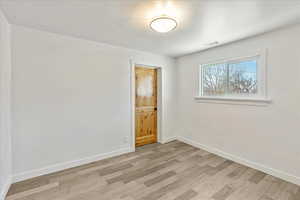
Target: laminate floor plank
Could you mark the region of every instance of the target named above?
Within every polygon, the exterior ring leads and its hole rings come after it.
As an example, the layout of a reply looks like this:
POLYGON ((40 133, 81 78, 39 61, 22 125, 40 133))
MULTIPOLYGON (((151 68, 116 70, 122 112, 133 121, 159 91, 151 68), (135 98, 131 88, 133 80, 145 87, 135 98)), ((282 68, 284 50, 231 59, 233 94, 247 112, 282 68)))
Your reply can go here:
POLYGON ((179 196, 174 199, 175 200, 190 200, 194 197, 197 196, 197 192, 195 192, 195 191, 191 189, 192 190, 189 190, 185 192, 179 196))
POLYGON ((169 172, 162 174, 152 179, 146 181, 144 184, 149 187, 150 186, 151 186, 160 182, 166 179, 176 175, 176 172, 172 171, 169 171, 169 172))
POLYGON ((257 171, 249 180, 249 181, 257 184, 258 183, 268 174, 262 173, 264 172, 257 171))
POLYGON ((135 152, 126 154, 80 166, 13 184, 8 193, 6 200, 242 200, 300 200, 300 186, 284 181, 256 170, 231 161, 213 154, 178 141, 174 141, 166 144, 154 144, 138 147, 135 152))
POLYGON ((228 198, 234 191, 234 188, 230 186, 227 185, 224 187, 219 191, 212 196, 213 199, 216 200, 224 200, 228 198))
POLYGON ((238 178, 244 173, 248 170, 248 167, 242 166, 243 165, 238 165, 238 166, 234 171, 229 174, 228 173, 228 177, 233 178, 238 178))

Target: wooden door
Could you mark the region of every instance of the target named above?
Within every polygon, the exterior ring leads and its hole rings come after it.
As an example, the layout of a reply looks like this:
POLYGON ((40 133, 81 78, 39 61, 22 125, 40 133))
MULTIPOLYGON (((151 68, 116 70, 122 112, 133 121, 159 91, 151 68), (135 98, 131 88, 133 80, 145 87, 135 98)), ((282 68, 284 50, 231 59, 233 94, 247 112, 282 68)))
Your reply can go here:
POLYGON ((146 144, 155 143, 157 142, 157 69, 152 69, 140 67, 135 67, 135 98, 135 136, 136 146, 141 146, 146 144))

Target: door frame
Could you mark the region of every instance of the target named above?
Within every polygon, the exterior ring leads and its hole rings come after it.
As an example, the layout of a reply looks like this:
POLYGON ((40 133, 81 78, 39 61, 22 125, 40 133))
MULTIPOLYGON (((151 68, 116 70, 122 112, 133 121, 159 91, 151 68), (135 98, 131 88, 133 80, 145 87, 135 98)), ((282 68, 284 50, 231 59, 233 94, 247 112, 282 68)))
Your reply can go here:
POLYGON ((162 132, 162 71, 162 67, 158 66, 149 65, 145 64, 141 64, 130 59, 130 63, 131 85, 130 91, 131 90, 130 100, 131 110, 131 140, 130 138, 131 144, 131 150, 135 152, 135 135, 136 137, 135 130, 135 119, 136 121, 135 114, 135 93, 136 89, 135 84, 135 67, 138 66, 151 69, 156 69, 157 71, 157 142, 161 143, 162 139, 161 140, 162 132))

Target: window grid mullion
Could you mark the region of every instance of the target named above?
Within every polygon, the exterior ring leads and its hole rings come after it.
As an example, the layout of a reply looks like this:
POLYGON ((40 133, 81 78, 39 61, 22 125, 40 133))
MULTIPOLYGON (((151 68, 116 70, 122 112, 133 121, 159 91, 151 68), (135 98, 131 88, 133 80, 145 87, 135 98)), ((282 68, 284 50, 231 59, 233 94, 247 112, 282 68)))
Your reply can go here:
POLYGON ((230 64, 226 63, 226 96, 229 92, 229 65, 230 64))

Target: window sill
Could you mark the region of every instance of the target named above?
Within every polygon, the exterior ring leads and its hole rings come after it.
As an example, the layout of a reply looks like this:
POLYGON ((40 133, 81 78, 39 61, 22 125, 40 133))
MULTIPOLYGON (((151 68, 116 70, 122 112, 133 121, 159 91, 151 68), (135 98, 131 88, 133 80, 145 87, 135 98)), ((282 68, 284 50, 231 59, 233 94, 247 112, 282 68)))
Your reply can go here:
POLYGON ((216 97, 202 96, 198 96, 194 98, 196 99, 195 100, 200 103, 207 103, 226 104, 231 104, 242 105, 265 106, 269 105, 272 101, 270 99, 262 98, 244 98, 226 97, 216 97))

